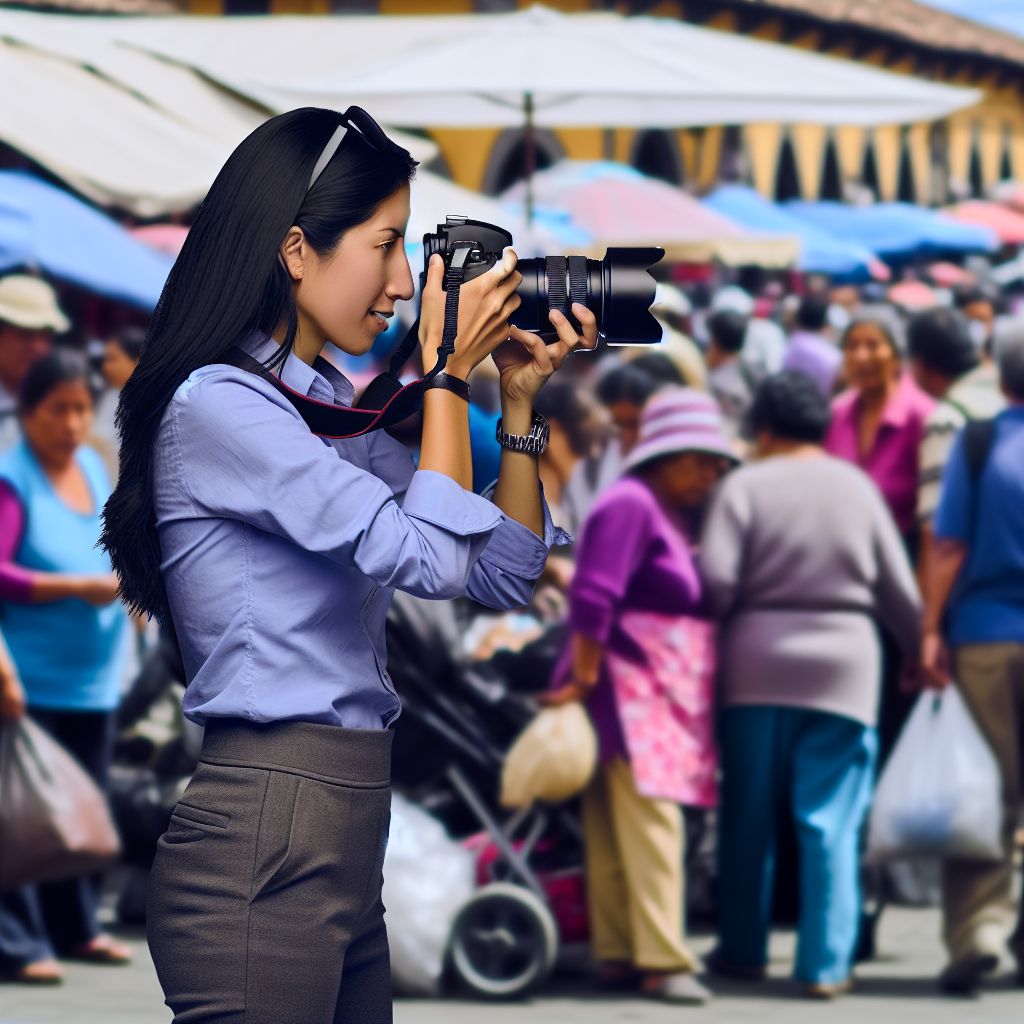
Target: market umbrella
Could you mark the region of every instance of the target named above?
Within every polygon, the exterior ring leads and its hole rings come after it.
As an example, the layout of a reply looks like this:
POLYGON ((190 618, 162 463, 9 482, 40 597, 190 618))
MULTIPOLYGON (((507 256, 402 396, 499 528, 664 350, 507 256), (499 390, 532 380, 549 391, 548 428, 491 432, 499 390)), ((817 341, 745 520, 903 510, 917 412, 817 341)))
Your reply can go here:
POLYGON ((532 224, 528 226, 522 210, 461 186, 430 171, 418 170, 411 189, 411 215, 407 233, 408 243, 420 242, 425 233, 434 232, 448 214, 458 214, 500 226, 511 232, 520 257, 559 253, 568 247, 578 249, 589 247, 592 241, 588 234, 556 211, 547 210, 537 211, 532 224))
POLYGON ((990 197, 995 201, 1019 212, 1024 211, 1024 183, 1011 179, 1002 181, 989 190, 990 197))
POLYGON ((902 308, 908 312, 913 312, 934 307, 938 303, 938 299, 934 291, 924 282, 917 280, 906 280, 889 287, 887 294, 888 300, 893 304, 902 308))
POLYGON ((885 203, 866 206, 855 206, 832 202, 791 201, 782 206, 786 211, 838 236, 871 249, 884 259, 906 259, 934 254, 989 252, 998 248, 998 240, 994 232, 987 228, 961 223, 924 208, 905 203, 885 203))
POLYGON ((1003 244, 1016 245, 1024 243, 1024 215, 998 203, 979 200, 972 200, 942 210, 944 214, 964 223, 984 226, 993 230, 1003 244))
POLYGON ((348 102, 372 102, 375 115, 394 125, 522 125, 527 101, 532 99, 534 124, 550 126, 611 124, 672 127, 680 125, 791 121, 874 124, 933 119, 977 100, 979 93, 866 67, 850 61, 801 52, 790 47, 686 24, 671 18, 630 17, 612 13, 564 14, 539 5, 513 13, 471 18, 389 18, 381 30, 383 42, 391 25, 402 25, 405 46, 393 61, 354 73, 349 68, 303 79, 290 76, 290 91, 345 96, 348 102), (407 37, 412 23, 419 21, 429 46, 414 47, 407 37))
MULTIPOLYGON (((405 50, 379 68, 354 73, 347 69, 285 83, 284 92, 309 102, 360 103, 388 124, 441 126, 525 126, 528 170, 532 170, 533 126, 606 125, 673 128, 692 125, 790 121, 837 123, 894 123, 935 118, 977 101, 979 93, 862 67, 851 62, 801 53, 793 48, 686 25, 672 19, 634 18, 609 13, 566 15, 538 6, 517 13, 453 21, 450 35, 417 51, 405 50)), ((439 18, 427 18, 422 31, 437 33, 439 18)), ((527 220, 532 205, 527 191, 527 220)))
POLYGON ((52 276, 104 296, 149 311, 155 307, 173 260, 146 245, 108 216, 72 195, 27 173, 19 171, 0 171, 0 269, 28 266, 40 269, 52 276))
POLYGON ((791 214, 763 197, 753 189, 743 185, 726 185, 717 189, 702 199, 703 204, 750 229, 796 236, 800 243, 800 253, 797 262, 798 269, 807 272, 824 274, 853 283, 874 279, 885 281, 890 277, 889 269, 868 248, 851 243, 791 214))
POLYGON ((937 287, 948 289, 975 283, 977 279, 975 275, 966 269, 948 261, 938 261, 927 266, 925 271, 928 277, 937 287))
MULTIPOLYGON (((781 267, 790 266, 798 256, 798 240, 793 236, 748 231, 671 185, 623 165, 606 162, 564 161, 535 175, 533 189, 537 200, 550 207, 566 211, 573 223, 587 231, 602 249, 607 246, 662 246, 669 260, 695 263, 716 260, 732 265, 754 265, 781 267)), ((503 195, 507 201, 523 201, 527 183, 520 182, 503 195)))

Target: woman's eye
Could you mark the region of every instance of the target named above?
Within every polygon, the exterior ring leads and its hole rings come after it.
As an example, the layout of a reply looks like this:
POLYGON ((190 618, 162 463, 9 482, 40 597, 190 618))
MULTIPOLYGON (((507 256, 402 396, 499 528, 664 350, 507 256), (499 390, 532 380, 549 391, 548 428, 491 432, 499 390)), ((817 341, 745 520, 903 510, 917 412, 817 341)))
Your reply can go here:
POLYGON ((389 255, 394 245, 394 240, 392 239, 382 244, 380 247, 383 251, 385 255, 389 255))

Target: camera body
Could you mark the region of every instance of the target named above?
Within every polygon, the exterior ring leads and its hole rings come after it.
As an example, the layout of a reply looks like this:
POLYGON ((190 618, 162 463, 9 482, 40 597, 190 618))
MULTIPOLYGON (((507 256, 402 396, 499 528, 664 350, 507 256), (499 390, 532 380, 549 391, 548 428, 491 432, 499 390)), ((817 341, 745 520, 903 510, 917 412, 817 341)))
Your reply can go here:
MULTIPOLYGON (((517 267, 524 280, 517 291, 522 303, 510 319, 515 326, 538 334, 549 343, 558 339, 547 315, 552 308, 561 311, 578 331, 582 329, 571 312, 571 305, 579 301, 596 315, 599 333, 612 345, 656 344, 661 341, 662 327, 649 311, 655 295, 655 283, 649 269, 664 257, 664 249, 651 247, 609 248, 603 261, 580 256, 550 256, 520 260, 517 267)), ((465 265, 464 283, 477 278, 501 261, 504 248, 513 244, 513 234, 498 226, 451 214, 436 232, 424 235, 424 268, 435 253, 442 255, 448 267, 457 243, 472 243, 465 265)))
POLYGON ((454 246, 460 242, 472 242, 474 246, 467 259, 464 281, 468 282, 481 275, 501 261, 504 248, 513 245, 513 235, 503 228, 457 215, 448 215, 445 225, 439 225, 436 233, 425 235, 423 240, 425 268, 433 254, 438 253, 445 259, 446 267, 449 265, 454 246))

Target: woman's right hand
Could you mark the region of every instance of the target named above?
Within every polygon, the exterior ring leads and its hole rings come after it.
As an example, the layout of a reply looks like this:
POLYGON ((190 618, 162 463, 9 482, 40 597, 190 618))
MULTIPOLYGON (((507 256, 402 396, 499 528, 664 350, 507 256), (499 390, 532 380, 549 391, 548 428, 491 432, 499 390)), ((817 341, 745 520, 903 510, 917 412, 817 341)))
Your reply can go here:
MULTIPOLYGON (((522 275, 516 270, 517 256, 513 249, 506 247, 502 259, 490 270, 460 288, 456 351, 449 358, 445 373, 464 379, 509 337, 509 319, 521 302, 516 291, 522 281, 522 275)), ((446 293, 443 287, 445 264, 442 256, 435 254, 430 260, 422 298, 420 320, 420 341, 424 372, 429 372, 437 362, 437 351, 442 341, 446 293)))
POLYGON ((75 596, 89 604, 102 607, 111 604, 116 600, 119 583, 118 578, 114 573, 85 576, 79 578, 75 596))
POLYGON ((23 688, 17 676, 0 669, 0 720, 8 720, 15 721, 21 718, 26 712, 26 696, 23 688))
POLYGON ((952 683, 951 657, 943 636, 938 631, 926 631, 922 639, 919 675, 919 683, 922 688, 941 692, 952 683))

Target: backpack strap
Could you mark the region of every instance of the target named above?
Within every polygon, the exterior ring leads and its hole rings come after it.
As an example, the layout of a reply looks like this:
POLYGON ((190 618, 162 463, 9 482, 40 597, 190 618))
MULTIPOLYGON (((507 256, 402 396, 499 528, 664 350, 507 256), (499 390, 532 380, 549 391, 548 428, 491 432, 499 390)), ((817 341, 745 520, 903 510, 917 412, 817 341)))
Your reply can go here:
POLYGON ((973 487, 977 488, 995 440, 995 419, 970 419, 964 428, 964 449, 970 477, 973 487))
POLYGON ((990 418, 969 420, 963 429, 964 451, 971 483, 971 536, 973 540, 978 528, 981 484, 981 479, 995 440, 996 419, 990 418))

